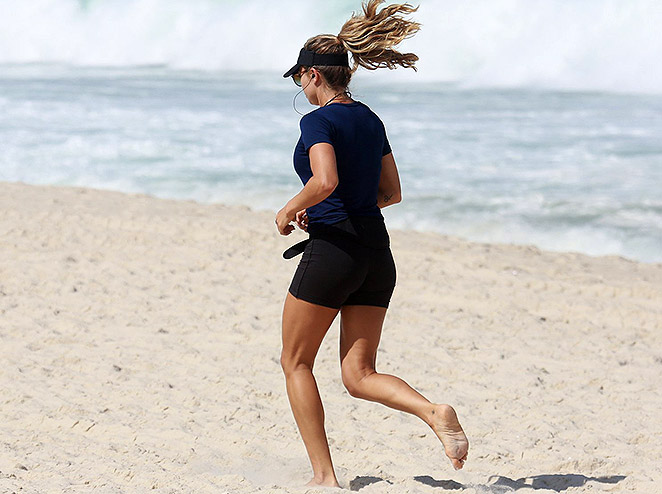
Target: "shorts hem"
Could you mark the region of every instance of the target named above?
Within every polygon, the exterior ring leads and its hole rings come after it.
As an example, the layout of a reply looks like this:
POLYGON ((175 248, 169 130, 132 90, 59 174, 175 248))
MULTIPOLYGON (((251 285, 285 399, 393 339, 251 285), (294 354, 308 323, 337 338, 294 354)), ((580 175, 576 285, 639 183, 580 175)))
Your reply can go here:
POLYGON ((342 304, 344 306, 371 306, 387 308, 389 307, 390 299, 387 301, 371 299, 351 298, 342 304))
POLYGON ((374 303, 363 301, 354 301, 347 303, 343 303, 341 307, 350 306, 359 306, 378 307, 388 309, 389 307, 390 302, 388 303, 380 303, 372 302, 374 303))
POLYGON ((294 291, 291 287, 288 291, 291 295, 297 299, 310 303, 328 308, 339 310, 342 305, 335 304, 324 300, 318 299, 314 297, 302 296, 294 291))

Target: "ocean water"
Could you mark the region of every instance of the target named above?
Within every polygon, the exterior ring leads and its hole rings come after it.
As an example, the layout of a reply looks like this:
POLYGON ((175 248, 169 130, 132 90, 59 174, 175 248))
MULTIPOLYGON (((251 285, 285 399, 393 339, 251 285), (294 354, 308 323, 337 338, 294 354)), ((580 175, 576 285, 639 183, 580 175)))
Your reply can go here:
MULTIPOLYGON (((662 262, 662 70, 656 60, 662 52, 662 37, 656 28, 662 21, 662 3, 650 1, 475 0, 468 9, 466 2, 429 0, 420 7, 423 30, 404 47, 421 55, 420 71, 358 72, 352 87, 354 97, 370 105, 384 120, 401 174, 404 202, 384 211, 392 227, 436 231, 479 241, 533 244, 545 249, 619 255, 647 262, 662 262)), ((279 75, 291 66, 303 39, 320 32, 335 32, 359 2, 341 1, 316 10, 300 2, 205 0, 36 0, 21 3, 0 0, 0 43, 0 181, 87 186, 276 210, 301 187, 292 167, 292 152, 298 136, 298 115, 291 106, 297 88, 279 75), (291 23, 286 32, 277 20, 285 15, 291 23)), ((312 111, 302 94, 296 102, 300 112, 312 111)))

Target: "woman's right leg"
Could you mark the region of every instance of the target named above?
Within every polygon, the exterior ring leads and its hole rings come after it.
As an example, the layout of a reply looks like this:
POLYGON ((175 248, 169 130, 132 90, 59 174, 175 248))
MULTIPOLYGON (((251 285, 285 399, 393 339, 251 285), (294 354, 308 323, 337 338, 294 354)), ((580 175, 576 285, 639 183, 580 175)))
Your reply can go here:
POLYGON ((285 375, 287 392, 293 414, 303 440, 313 468, 314 477, 308 485, 338 486, 331 458, 324 426, 324 412, 315 379, 312 372, 314 361, 320 345, 339 310, 316 305, 296 298, 288 293, 285 302, 282 321, 282 341, 281 364, 285 375))
POLYGON ((429 425, 444 445, 445 451, 455 469, 461 469, 468 453, 468 442, 453 408, 448 405, 436 404, 432 403, 401 379, 395 376, 377 373, 375 369, 376 356, 386 309, 381 307, 353 305, 341 308, 341 326, 340 355, 343 382, 352 396, 381 403, 392 408, 410 413, 419 417, 429 425))

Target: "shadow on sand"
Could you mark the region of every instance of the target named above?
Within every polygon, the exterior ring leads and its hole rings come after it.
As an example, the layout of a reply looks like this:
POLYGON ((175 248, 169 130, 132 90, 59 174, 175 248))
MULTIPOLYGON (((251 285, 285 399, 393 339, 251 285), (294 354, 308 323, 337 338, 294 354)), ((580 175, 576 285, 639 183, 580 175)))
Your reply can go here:
POLYGON ((522 478, 515 480, 502 476, 493 476, 489 478, 490 486, 502 486, 516 490, 524 488, 533 489, 543 489, 561 492, 572 487, 580 487, 589 482, 596 482, 608 484, 615 484, 627 478, 621 475, 594 477, 589 477, 578 474, 550 474, 548 475, 539 475, 522 478))
MULTIPOLYGON (((625 476, 616 475, 612 476, 590 477, 578 474, 550 474, 548 475, 539 475, 521 478, 515 480, 507 477, 495 475, 490 477, 486 486, 480 486, 489 489, 489 491, 497 493, 514 491, 524 488, 538 490, 552 490, 560 493, 571 487, 580 487, 589 482, 596 482, 610 484, 615 484, 625 479, 625 476)), ((449 490, 457 490, 472 486, 467 486, 451 480, 436 480, 429 476, 419 476, 414 479, 431 487, 439 487, 449 490)))
MULTIPOLYGON (((489 477, 487 485, 479 486, 493 493, 504 493, 526 488, 537 490, 552 490, 560 493, 571 487, 580 487, 589 482, 596 482, 608 484, 615 484, 627 478, 621 475, 594 477, 589 477, 578 474, 550 474, 548 475, 539 475, 521 478, 515 480, 507 477, 497 475, 489 477)), ((478 487, 474 485, 465 485, 452 480, 437 480, 429 476, 414 476, 415 480, 431 487, 441 488, 445 490, 461 490, 471 487, 478 487)), ((364 487, 375 483, 384 481, 391 484, 391 482, 379 477, 369 476, 357 477, 348 483, 351 491, 358 491, 364 487)))
POLYGON ((366 476, 360 477, 358 476, 349 482, 349 487, 351 491, 357 491, 367 486, 375 483, 384 481, 390 484, 390 482, 379 477, 370 476, 366 476))

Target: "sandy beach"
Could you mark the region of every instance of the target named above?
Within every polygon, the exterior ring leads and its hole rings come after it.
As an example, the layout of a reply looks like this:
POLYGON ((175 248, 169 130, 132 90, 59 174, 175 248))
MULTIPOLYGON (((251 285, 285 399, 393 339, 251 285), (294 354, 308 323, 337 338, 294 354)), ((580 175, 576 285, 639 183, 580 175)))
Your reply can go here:
MULTIPOLYGON (((285 293, 298 259, 285 262, 280 253, 305 235, 278 236, 270 212, 87 189, 0 183, 0 493, 279 493, 330 492, 299 487, 309 479, 310 467, 287 402, 280 364, 280 317, 285 293)), ((453 471, 432 431, 416 418, 350 397, 339 376, 337 321, 320 349, 315 371, 325 407, 332 454, 342 488, 366 493, 482 493, 633 492, 651 494, 662 490, 662 264, 644 264, 617 257, 591 257, 574 253, 552 253, 525 246, 478 244, 432 233, 392 231, 392 246, 398 269, 398 283, 385 326, 376 368, 397 374, 432 400, 453 404, 472 444, 464 471, 453 471)))

